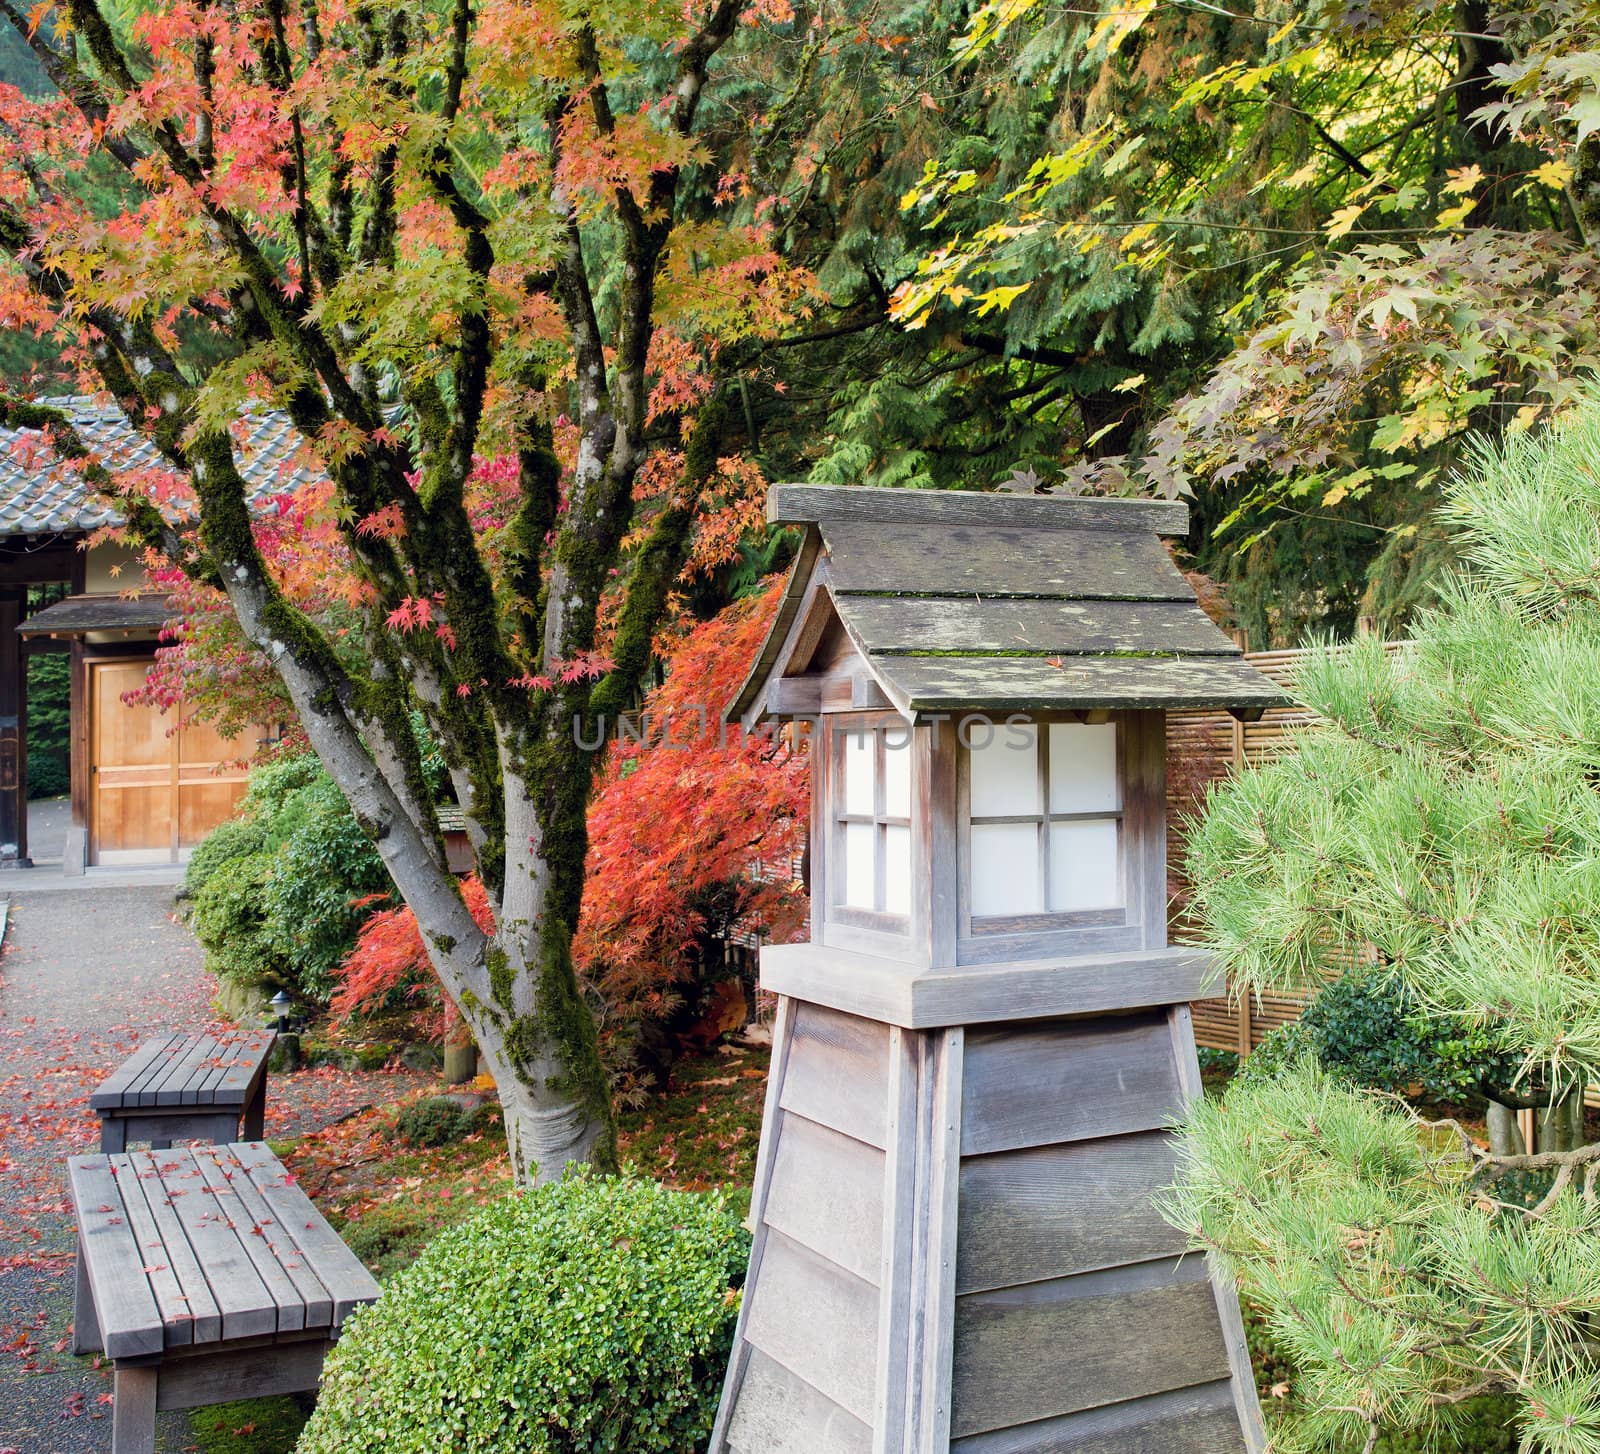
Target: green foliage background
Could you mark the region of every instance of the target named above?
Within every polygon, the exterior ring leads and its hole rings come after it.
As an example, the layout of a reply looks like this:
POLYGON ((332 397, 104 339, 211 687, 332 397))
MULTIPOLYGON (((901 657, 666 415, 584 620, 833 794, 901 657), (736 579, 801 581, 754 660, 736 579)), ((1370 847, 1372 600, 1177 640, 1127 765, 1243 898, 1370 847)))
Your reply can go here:
MULTIPOLYGON (((1564 176, 1584 161, 1572 118, 1595 103, 1584 57, 1596 10, 1574 0, 1465 0, 1459 5, 1270 0, 1250 8, 1176 3, 976 6, 956 0, 902 0, 884 9, 851 2, 838 23, 873 35, 871 45, 826 45, 797 21, 744 27, 708 77, 710 164, 686 191, 685 210, 706 213, 719 174, 749 183, 743 221, 775 211, 784 219, 777 245, 817 279, 816 316, 740 370, 718 451, 756 458, 768 477, 915 487, 991 488, 1024 467, 1048 481, 1122 478, 1117 460, 1185 461, 1196 490, 1192 564, 1229 585, 1234 617, 1258 646, 1298 644, 1320 630, 1348 634, 1362 614, 1399 630, 1453 559, 1434 507, 1469 434, 1517 426, 1520 407, 1563 399, 1571 377, 1600 359, 1600 273, 1564 176), (928 286, 931 300, 906 312, 907 290, 928 286)), ((670 61, 644 40, 636 47, 637 95, 618 87, 624 110, 649 94, 670 61)), ((703 611, 740 586, 737 568, 693 589, 703 611)), ((14 33, 5 31, 0 65, 28 70, 14 33)), ((0 356, 13 383, 40 359, 0 356)))
POLYGON ((30 800, 65 796, 70 790, 70 657, 64 653, 29 655, 26 670, 27 712, 27 787, 30 800))

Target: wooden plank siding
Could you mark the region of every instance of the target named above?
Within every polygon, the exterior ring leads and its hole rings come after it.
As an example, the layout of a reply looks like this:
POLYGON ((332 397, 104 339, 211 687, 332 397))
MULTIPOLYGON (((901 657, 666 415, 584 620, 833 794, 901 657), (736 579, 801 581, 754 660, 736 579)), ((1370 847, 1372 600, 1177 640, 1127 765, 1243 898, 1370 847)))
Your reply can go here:
POLYGON ((790 1240, 826 1256, 861 1279, 877 1284, 883 1254, 885 1157, 882 1151, 792 1113, 785 1113, 785 1123, 777 1144, 766 1223, 790 1240))
POLYGON ((1182 1105, 1176 1070, 1168 1045, 1169 1031, 1165 1011, 1067 1022, 1027 1023, 972 1031, 967 1036, 961 1148, 963 1157, 1156 1129, 1165 1126, 1182 1105))
POLYGON ((809 1004, 782 1000, 761 1155, 752 1201, 752 1263, 712 1448, 722 1454, 793 1454, 825 1449, 847 1454, 871 1454, 875 1402, 879 1396, 882 1289, 886 1264, 888 1148, 898 1131, 889 1101, 895 1045, 889 1027, 809 1004))
POLYGON ((779 1099, 781 1108, 882 1150, 887 1146, 887 1106, 889 1063, 889 1031, 886 1025, 811 1004, 796 1003, 791 1060, 784 1077, 779 1099))
POLYGON ((1055 1278, 1068 1272, 1087 1271, 1182 1253, 1187 1240, 1161 1217, 1154 1200, 1171 1185, 1176 1173, 1176 1152, 1169 1133, 1149 1132, 1078 1143, 1049 1145, 995 1155, 965 1157, 960 1170, 961 1227, 956 1282, 960 1294, 1055 1278))
POLYGON ((730 1421, 728 1448, 735 1454, 832 1454, 871 1454, 872 1433, 866 1424, 822 1396, 807 1383, 759 1351, 751 1350, 740 1398, 730 1421))
POLYGON ((1186 1006, 1166 1010, 1015 1025, 967 1032, 963 1094, 950 1448, 970 1454, 1043 1454, 1073 1450, 1210 1454, 1247 1447, 1231 1388, 1228 1346, 1205 1260, 1184 1254, 1185 1238, 1166 1224, 1155 1203, 1175 1172, 1175 1150, 1167 1127, 1182 1107, 1191 1073, 1178 1060, 1189 1051, 1186 1006))
MULTIPOLYGON (((964 1296, 957 1301, 952 1434, 960 1438, 1229 1378, 1230 1372, 1213 1292, 1203 1259, 1192 1257, 1151 1262, 964 1296)), ((1243 1445, 1234 1420, 1233 1448, 1243 1445)))
POLYGON ((958 1440, 951 1447, 954 1454, 1212 1454, 1237 1447, 1238 1434, 1231 1387, 1226 1380, 1116 1404, 1105 1408, 1038 1421, 1003 1430, 958 1440))
POLYGON ((769 1229, 760 1285, 756 1288, 745 1333, 750 1346, 783 1365, 825 1399, 864 1421, 872 1419, 879 1306, 876 1285, 853 1275, 829 1259, 769 1229))

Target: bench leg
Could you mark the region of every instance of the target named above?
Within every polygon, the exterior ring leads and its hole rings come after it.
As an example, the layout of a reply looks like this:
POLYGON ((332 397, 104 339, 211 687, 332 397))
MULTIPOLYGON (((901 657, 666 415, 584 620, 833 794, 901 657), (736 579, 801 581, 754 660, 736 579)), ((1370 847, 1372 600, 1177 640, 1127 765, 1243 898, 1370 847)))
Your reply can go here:
POLYGON ((243 1141, 252 1142, 264 1140, 264 1120, 268 1077, 263 1073, 260 1083, 247 1106, 244 1114, 241 1137, 243 1141))
POLYGON ((101 1117, 101 1152, 109 1154, 120 1153, 126 1150, 127 1132, 126 1121, 120 1117, 105 1116, 101 1117))
POLYGON ((116 1368, 114 1379, 114 1394, 112 1454, 155 1454, 155 1418, 157 1402, 158 1368, 150 1366, 116 1368))
POLYGON ((81 1244, 76 1259, 76 1263, 72 1351, 78 1355, 101 1351, 102 1346, 97 1317, 81 1244))

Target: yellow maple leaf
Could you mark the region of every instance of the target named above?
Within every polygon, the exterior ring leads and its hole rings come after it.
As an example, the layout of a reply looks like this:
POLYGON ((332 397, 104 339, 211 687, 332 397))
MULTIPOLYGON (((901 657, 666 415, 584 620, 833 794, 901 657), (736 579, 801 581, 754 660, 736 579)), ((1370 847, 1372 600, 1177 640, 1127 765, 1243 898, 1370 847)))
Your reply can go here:
POLYGON ((1111 5, 1101 17, 1090 37, 1089 46, 1090 51, 1104 41, 1108 53, 1115 53, 1126 39, 1141 27, 1144 21, 1155 9, 1157 0, 1112 0, 1111 5))
POLYGON ((1570 182, 1574 174, 1573 169, 1567 162, 1559 160, 1549 160, 1531 172, 1531 178, 1535 181, 1559 190, 1565 188, 1570 182))
POLYGON ((979 305, 977 316, 982 317, 995 310, 1006 311, 1016 299, 1028 290, 1028 284, 995 287, 977 296, 979 305))
POLYGON ((1329 241, 1335 241, 1345 236, 1350 232, 1365 210, 1364 205, 1353 203, 1337 210, 1332 215, 1326 227, 1326 235, 1329 241))

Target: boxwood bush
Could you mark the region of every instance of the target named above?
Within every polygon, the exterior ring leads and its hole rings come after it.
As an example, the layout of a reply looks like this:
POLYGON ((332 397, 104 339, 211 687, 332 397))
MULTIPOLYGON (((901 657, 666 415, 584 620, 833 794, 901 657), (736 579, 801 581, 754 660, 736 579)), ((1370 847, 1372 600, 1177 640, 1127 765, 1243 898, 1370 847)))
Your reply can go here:
POLYGON ((1330 1071, 1358 1085, 1403 1093, 1414 1090, 1429 1099, 1462 1102, 1482 1101, 1482 1084, 1512 1084, 1517 1064, 1499 1050, 1492 1032, 1453 1016, 1429 1014, 1413 1002, 1398 979, 1375 967, 1348 973, 1318 992, 1298 1021, 1275 1029, 1242 1065, 1239 1074, 1252 1082, 1275 1075, 1287 1063, 1309 1053, 1330 1071))
POLYGON ((356 821, 341 793, 312 754, 278 756, 254 768, 238 815, 217 827, 194 851, 184 883, 194 903, 193 924, 213 972, 224 978, 271 991, 283 987, 305 1003, 323 1002, 331 991, 334 969, 347 952, 371 906, 361 900, 393 891, 391 881, 374 847, 356 821))
POLYGON ((443 1233, 388 1283, 379 1302, 353 1316, 326 1364, 318 1407, 297 1445, 297 1454, 506 1454, 686 1454, 704 1447, 715 1413, 748 1254, 747 1235, 723 1197, 673 1192, 643 1179, 578 1176, 505 1198, 481 1215, 443 1233))

